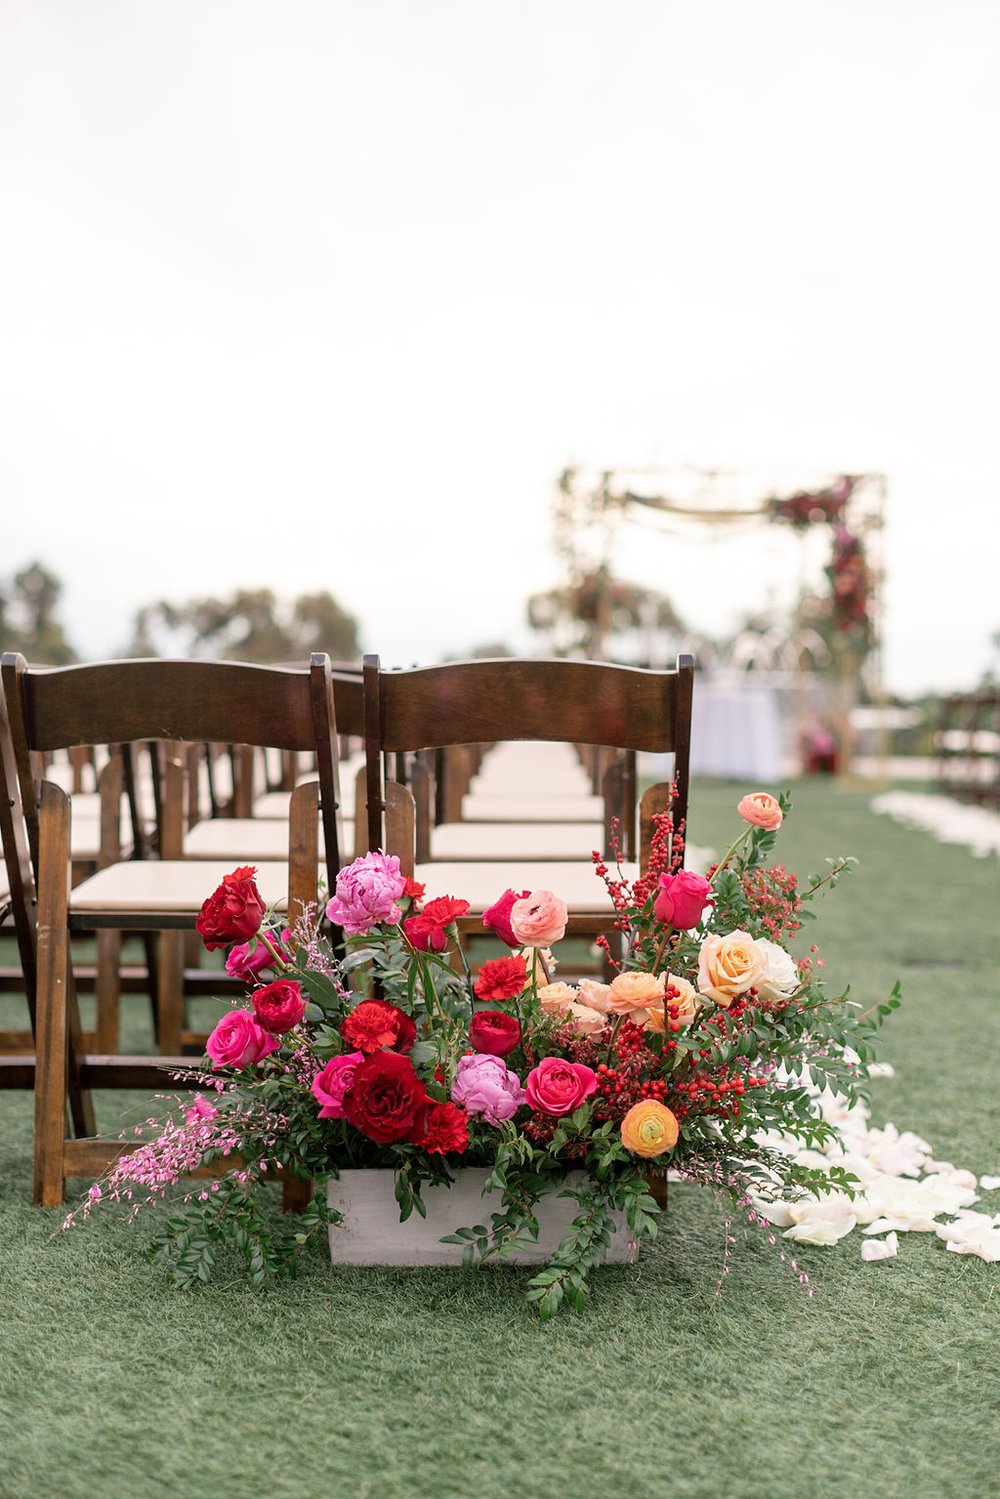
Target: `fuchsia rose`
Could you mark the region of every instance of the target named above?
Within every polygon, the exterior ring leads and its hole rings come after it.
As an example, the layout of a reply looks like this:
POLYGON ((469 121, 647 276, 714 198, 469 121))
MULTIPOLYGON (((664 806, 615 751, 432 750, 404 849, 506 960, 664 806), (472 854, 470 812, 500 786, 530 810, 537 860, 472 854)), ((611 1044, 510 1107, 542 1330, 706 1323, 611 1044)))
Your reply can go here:
POLYGON ((252 996, 255 1017, 259 1025, 269 1032, 282 1034, 290 1030, 302 1020, 306 1007, 306 1001, 299 982, 285 980, 277 980, 256 990, 252 996))
POLYGON ((526 1080, 527 1101, 532 1108, 547 1115, 558 1117, 573 1113, 597 1088, 597 1074, 586 1065, 551 1056, 543 1058, 529 1074, 526 1080))
POLYGON ((212 1060, 212 1071, 224 1067, 244 1068, 256 1063, 280 1047, 280 1038, 267 1032, 247 1010, 234 1010, 223 1016, 206 1041, 206 1052, 212 1060))
POLYGON ((326 908, 327 918, 350 936, 367 934, 378 923, 397 924, 403 912, 397 903, 405 894, 406 880, 400 871, 399 858, 376 850, 355 860, 338 874, 335 891, 326 908))
POLYGON ((548 890, 535 891, 515 902, 510 911, 510 925, 518 943, 535 948, 542 948, 563 938, 568 920, 568 911, 565 903, 548 890))
POLYGON ((712 902, 711 886, 705 877, 691 871, 681 870, 674 874, 660 874, 659 887, 653 908, 655 918, 677 930, 689 930, 698 925, 705 907, 712 902))
MULTIPOLYGON (((226 973, 247 983, 253 982, 262 971, 274 967, 276 959, 258 935, 251 952, 251 941, 241 943, 231 949, 226 960, 226 973)), ((273 932, 268 934, 271 945, 280 958, 286 962, 291 960, 291 950, 283 944, 290 944, 291 934, 290 929, 283 929, 280 943, 273 932)))
POLYGON ((469 1028, 469 1042, 477 1052, 497 1056, 504 1056, 516 1048, 521 1039, 521 1026, 514 1017, 504 1012, 492 1010, 481 1010, 473 1014, 469 1028))
POLYGON ((477 1053, 460 1058, 451 1094, 452 1099, 464 1107, 468 1116, 480 1116, 487 1124, 497 1127, 505 1120, 512 1118, 525 1099, 525 1092, 516 1074, 508 1069, 498 1056, 477 1053))
POLYGON ((509 888, 495 903, 483 912, 482 921, 485 926, 493 930, 498 938, 512 949, 522 946, 510 926, 510 913, 515 902, 529 895, 529 891, 516 892, 509 888))
POLYGON ((320 1105, 319 1118, 339 1119, 344 1117, 344 1097, 353 1085, 355 1069, 364 1059, 364 1052, 356 1051, 332 1058, 313 1080, 311 1087, 315 1098, 320 1105))

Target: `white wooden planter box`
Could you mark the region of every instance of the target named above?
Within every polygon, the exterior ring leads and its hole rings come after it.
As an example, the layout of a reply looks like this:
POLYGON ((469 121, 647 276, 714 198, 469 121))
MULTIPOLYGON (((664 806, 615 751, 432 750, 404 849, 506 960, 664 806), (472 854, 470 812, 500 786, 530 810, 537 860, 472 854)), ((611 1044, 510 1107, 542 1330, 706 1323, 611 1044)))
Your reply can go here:
MULTIPOLYGON (((328 1205, 343 1214, 343 1222, 329 1229, 331 1257, 334 1264, 359 1265, 429 1266, 462 1265, 462 1246, 440 1242, 442 1237, 461 1227, 489 1224, 490 1214, 502 1208, 501 1193, 482 1194, 489 1172, 482 1168, 459 1169, 453 1186, 423 1187, 421 1194, 428 1215, 423 1219, 415 1210, 403 1224, 399 1219, 399 1207, 394 1196, 394 1173, 390 1170, 369 1169, 347 1170, 327 1184, 328 1205)), ((574 1199, 558 1196, 561 1186, 540 1200, 535 1211, 540 1227, 539 1239, 505 1257, 501 1264, 539 1264, 547 1262, 569 1227, 578 1207, 574 1199)), ((638 1243, 621 1214, 615 1214, 616 1226, 607 1254, 607 1263, 632 1263, 638 1256, 638 1243)))

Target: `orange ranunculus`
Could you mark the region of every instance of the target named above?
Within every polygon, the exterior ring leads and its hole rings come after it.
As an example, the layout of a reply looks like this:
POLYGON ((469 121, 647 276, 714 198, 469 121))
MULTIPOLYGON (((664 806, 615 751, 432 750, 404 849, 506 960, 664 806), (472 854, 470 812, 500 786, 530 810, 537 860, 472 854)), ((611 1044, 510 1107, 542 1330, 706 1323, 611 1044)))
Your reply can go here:
POLYGON ((779 803, 773 796, 764 792, 746 794, 737 805, 737 812, 746 821, 752 825, 768 831, 776 830, 781 824, 783 816, 779 803))
POLYGON ((756 984, 765 971, 766 957, 748 933, 738 930, 725 935, 709 934, 703 940, 699 952, 698 991, 727 1008, 734 999, 756 984))
POLYGON ((628 971, 618 974, 612 981, 608 995, 609 1012, 618 1015, 626 1015, 635 1010, 656 1006, 662 1006, 665 980, 665 974, 657 976, 637 971, 628 971))
POLYGON ((606 1015, 610 1010, 610 985, 586 977, 580 981, 578 988, 578 1003, 606 1015))
POLYGON ((526 897, 515 901, 510 910, 509 923, 513 933, 519 943, 535 948, 544 948, 561 939, 564 935, 568 921, 568 910, 564 902, 548 890, 537 890, 526 897))
POLYGON ((692 984, 685 978, 668 974, 666 980, 664 999, 659 1005, 649 1005, 649 1016, 645 1029, 659 1033, 665 1032, 667 1019, 684 1024, 692 1020, 697 1012, 697 992, 692 984))
POLYGON ((673 1112, 663 1104, 653 1099, 645 1099, 632 1106, 623 1118, 621 1125, 621 1138, 626 1149, 637 1155, 648 1158, 656 1157, 673 1148, 679 1136, 679 1124, 673 1112))

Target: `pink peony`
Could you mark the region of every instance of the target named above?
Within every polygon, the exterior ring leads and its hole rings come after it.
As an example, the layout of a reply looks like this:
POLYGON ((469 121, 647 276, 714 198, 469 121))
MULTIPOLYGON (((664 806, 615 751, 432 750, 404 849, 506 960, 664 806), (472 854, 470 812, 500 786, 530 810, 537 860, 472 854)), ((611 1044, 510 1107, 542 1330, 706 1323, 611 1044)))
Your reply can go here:
POLYGON ((663 874, 659 876, 658 891, 654 905, 654 917, 677 930, 689 930, 698 925, 705 907, 712 902, 711 886, 705 877, 691 871, 681 870, 674 874, 663 874))
POLYGON ((529 1074, 526 1081, 527 1101, 534 1110, 556 1117, 571 1114, 597 1089, 597 1075, 590 1067, 558 1057, 544 1057, 529 1074))
POLYGON ((525 1092, 516 1074, 508 1069, 498 1056, 478 1053, 460 1058, 451 1095, 453 1100, 464 1107, 468 1115, 481 1117, 486 1123, 495 1127, 513 1116, 525 1100, 525 1092))
POLYGON ((328 919, 350 936, 367 934, 377 923, 397 924, 403 912, 397 903, 405 894, 406 878, 400 873, 399 858, 376 850, 356 859, 338 874, 334 896, 328 902, 326 912, 328 919))
POLYGON ((548 890, 538 890, 515 902, 510 911, 510 927, 519 943, 535 948, 545 947, 563 938, 568 920, 568 911, 565 903, 548 890))
MULTIPOLYGON (((252 940, 254 948, 251 952, 251 941, 236 945, 230 951, 226 960, 226 971, 230 976, 250 983, 262 972, 275 965, 275 958, 259 936, 252 940)), ((284 961, 291 961, 291 952, 284 944, 290 943, 291 935, 289 928, 281 932, 281 942, 277 941, 273 931, 268 934, 271 945, 284 961)))
POLYGON ((365 1059, 365 1054, 359 1050, 332 1058, 314 1079, 311 1086, 313 1094, 321 1106, 318 1118, 344 1118, 343 1098, 353 1085, 355 1068, 365 1059))
POLYGON ((280 1047, 280 1038, 263 1029, 247 1010, 234 1010, 222 1017, 208 1038, 205 1050, 212 1060, 212 1070, 218 1070, 223 1067, 243 1068, 256 1063, 280 1047))

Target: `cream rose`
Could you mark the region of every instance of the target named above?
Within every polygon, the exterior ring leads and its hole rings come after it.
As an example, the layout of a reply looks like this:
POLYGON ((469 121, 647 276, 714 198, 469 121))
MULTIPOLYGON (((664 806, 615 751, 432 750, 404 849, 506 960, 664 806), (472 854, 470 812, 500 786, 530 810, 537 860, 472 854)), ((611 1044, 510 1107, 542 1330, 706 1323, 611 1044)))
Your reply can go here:
POLYGON ((749 933, 738 930, 725 935, 709 934, 702 942, 699 953, 698 988, 700 992, 725 1007, 758 982, 765 969, 765 956, 749 933))
POLYGON ((639 1009, 647 1009, 650 1005, 662 1007, 666 975, 662 974, 657 977, 651 974, 635 971, 629 971, 617 975, 611 984, 608 996, 609 1012, 618 1015, 625 1015, 639 1009))
POLYGON ((561 1016, 577 1002, 577 991, 572 985, 559 981, 538 987, 538 996, 543 1013, 550 1016, 561 1016))
POLYGON ((765 960, 764 970, 757 984, 759 995, 768 1000, 788 999, 800 986, 800 975, 794 959, 779 945, 767 939, 757 938, 757 949, 763 952, 765 960))

